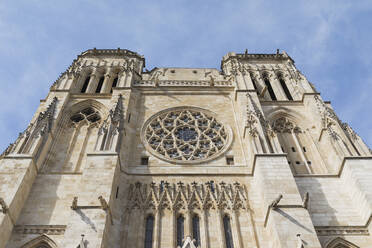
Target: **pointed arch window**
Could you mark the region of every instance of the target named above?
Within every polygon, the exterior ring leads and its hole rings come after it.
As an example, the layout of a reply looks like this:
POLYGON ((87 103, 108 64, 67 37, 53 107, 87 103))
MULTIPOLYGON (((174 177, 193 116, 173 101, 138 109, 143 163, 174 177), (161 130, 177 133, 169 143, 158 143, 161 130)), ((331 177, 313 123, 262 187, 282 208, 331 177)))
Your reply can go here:
POLYGON ((268 91, 271 98, 271 100, 276 101, 277 99, 275 95, 274 91, 270 82, 267 76, 264 76, 264 82, 266 86, 268 91))
POLYGON ((257 83, 252 73, 250 73, 251 80, 255 90, 257 91, 258 90, 257 85, 257 83))
POLYGON ((279 81, 284 92, 288 100, 293 101, 293 97, 292 97, 290 92, 287 86, 286 87, 286 82, 284 80, 282 75, 278 75, 279 81))
POLYGON ((95 93, 100 93, 103 85, 104 80, 104 76, 102 76, 102 78, 101 76, 97 86, 95 93))
POLYGON ((200 220, 198 215, 194 215, 192 219, 192 225, 193 239, 197 240, 196 241, 196 244, 199 248, 200 244, 200 220))
POLYGON ((151 215, 150 215, 146 218, 145 235, 145 239, 144 248, 152 248, 153 238, 154 221, 154 217, 151 215))
POLYGON ((85 93, 88 87, 89 82, 90 80, 90 76, 88 76, 85 81, 81 89, 81 93, 85 93))
POLYGON ((182 242, 184 238, 184 220, 185 220, 183 216, 181 214, 177 219, 177 246, 182 246, 182 242))
POLYGON ((111 91, 110 90, 111 94, 113 92, 113 88, 116 87, 117 87, 118 77, 115 77, 112 84, 111 91))
POLYGON ((223 218, 223 223, 225 236, 226 248, 234 248, 232 234, 230 219, 231 218, 227 215, 226 214, 223 218))

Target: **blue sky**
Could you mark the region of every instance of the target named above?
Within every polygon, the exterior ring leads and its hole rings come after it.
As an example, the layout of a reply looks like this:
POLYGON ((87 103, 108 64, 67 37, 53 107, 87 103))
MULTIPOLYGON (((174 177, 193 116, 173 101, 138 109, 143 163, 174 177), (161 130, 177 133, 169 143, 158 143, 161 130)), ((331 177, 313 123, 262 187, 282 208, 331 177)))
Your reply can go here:
POLYGON ((50 86, 80 52, 92 48, 126 48, 144 55, 148 69, 158 66, 199 67, 212 67, 219 68, 222 56, 230 51, 243 52, 246 48, 253 53, 274 53, 277 48, 284 50, 296 61, 296 65, 318 89, 325 100, 330 100, 340 119, 349 123, 371 148, 372 144, 371 111, 372 93, 372 1, 317 1, 237 1, 209 1, 176 0, 166 1, 76 1, 5 0, 0 2, 0 138, 0 150, 5 149, 27 126, 41 99, 46 96, 50 86))

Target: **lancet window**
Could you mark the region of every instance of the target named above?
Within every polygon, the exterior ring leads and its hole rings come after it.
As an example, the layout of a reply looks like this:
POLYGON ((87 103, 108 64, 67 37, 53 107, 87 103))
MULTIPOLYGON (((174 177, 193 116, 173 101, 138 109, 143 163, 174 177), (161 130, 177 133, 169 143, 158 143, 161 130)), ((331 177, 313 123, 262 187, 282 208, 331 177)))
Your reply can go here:
POLYGON ((76 112, 69 117, 58 133, 57 143, 53 144, 52 149, 55 151, 50 154, 57 154, 54 156, 49 156, 46 161, 46 165, 45 169, 49 171, 55 171, 76 172, 80 171, 81 166, 86 158, 86 153, 94 149, 92 142, 90 142, 98 132, 98 127, 101 122, 101 115, 94 107, 86 107, 81 110, 76 112))
POLYGON ((97 87, 95 93, 100 93, 101 92, 104 81, 104 76, 100 77, 97 87))
POLYGON ((113 88, 116 87, 117 87, 118 79, 118 77, 115 77, 113 81, 112 86, 110 92, 111 94, 113 92, 113 88))
POLYGON ((200 244, 200 222, 199 217, 198 215, 194 215, 192 219, 192 227, 193 237, 196 241, 196 244, 199 248, 200 244))
POLYGON ((250 72, 249 75, 250 73, 251 80, 255 90, 257 91, 258 90, 257 85, 256 79, 255 78, 253 74, 253 73, 250 72))
POLYGON ((177 222, 177 230, 176 228, 177 234, 177 246, 182 246, 182 244, 184 237, 184 220, 185 220, 183 216, 181 214, 179 217, 178 215, 177 222))
MULTIPOLYGON (((130 184, 128 194, 129 197, 125 207, 125 223, 131 225, 138 222, 138 216, 142 216, 143 210, 147 213, 153 213, 154 219, 154 231, 159 228, 163 231, 157 232, 153 231, 153 242, 158 239, 165 247, 183 246, 187 234, 190 235, 191 239, 195 239, 194 243, 197 247, 201 247, 201 243, 209 244, 210 248, 219 246, 220 235, 225 238, 225 232, 229 243, 227 247, 233 248, 232 233, 236 231, 237 235, 241 236, 243 241, 252 240, 254 237, 249 234, 240 232, 240 230, 234 229, 235 225, 231 225, 231 218, 227 216, 224 224, 223 220, 224 216, 219 215, 219 211, 228 212, 238 211, 241 213, 249 209, 245 187, 238 182, 231 183, 219 182, 214 182, 214 191, 212 191, 210 182, 191 182, 193 183, 159 181, 146 184, 138 182, 130 184), (172 232, 174 236, 170 240, 169 236, 172 232), (190 214, 185 215, 185 211, 190 211, 190 214), (216 225, 220 220, 222 225, 216 225)), ((128 230, 124 237, 127 243, 135 244, 136 247, 143 246, 144 240, 138 240, 138 235, 134 232, 128 230)), ((249 215, 241 214, 237 219, 238 222, 248 222, 249 215)), ((143 220, 145 221, 148 216, 146 215, 143 220)))
POLYGON ((271 98, 271 100, 276 101, 277 99, 273 89, 270 81, 267 74, 265 74, 263 75, 265 86, 266 86, 268 91, 271 98))
POLYGON ((90 76, 87 76, 81 89, 81 93, 85 93, 87 90, 90 80, 90 76))
POLYGON ((232 232, 231 228, 230 217, 227 215, 226 214, 223 218, 224 234, 225 236, 226 248, 234 248, 233 241, 232 232))
POLYGON ((293 98, 290 92, 282 75, 280 74, 278 74, 278 78, 282 88, 288 100, 293 101, 293 98))
POLYGON ((153 238, 154 221, 154 217, 151 215, 150 215, 146 218, 145 235, 145 241, 144 248, 152 248, 153 238))

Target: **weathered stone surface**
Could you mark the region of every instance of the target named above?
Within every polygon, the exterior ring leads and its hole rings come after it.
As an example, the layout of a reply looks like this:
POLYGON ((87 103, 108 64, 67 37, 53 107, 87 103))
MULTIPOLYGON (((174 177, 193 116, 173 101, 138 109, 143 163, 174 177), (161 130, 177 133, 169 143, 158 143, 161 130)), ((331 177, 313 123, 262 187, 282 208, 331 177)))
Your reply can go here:
POLYGON ((123 49, 103 50, 92 49, 82 53, 52 86, 48 97, 42 101, 29 126, 6 150, 0 157, 0 248, 36 247, 91 248, 107 247, 112 248, 146 247, 159 248, 192 247, 278 248, 301 247, 372 247, 371 229, 372 197, 372 156, 370 150, 356 133, 346 124, 339 120, 329 104, 324 102, 306 78, 296 68, 293 61, 286 53, 266 54, 230 53, 223 57, 220 70, 203 68, 155 68, 150 71, 144 70, 144 58, 136 53, 123 49))

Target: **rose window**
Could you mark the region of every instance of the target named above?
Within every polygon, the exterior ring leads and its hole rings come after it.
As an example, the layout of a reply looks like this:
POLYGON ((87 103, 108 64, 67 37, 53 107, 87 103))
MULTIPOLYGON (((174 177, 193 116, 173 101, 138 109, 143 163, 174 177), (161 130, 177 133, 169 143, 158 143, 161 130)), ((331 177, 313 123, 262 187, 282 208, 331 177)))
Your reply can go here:
POLYGON ((144 125, 142 133, 142 139, 149 151, 156 156, 165 160, 180 163, 189 163, 202 162, 216 157, 226 150, 231 141, 231 129, 216 120, 215 116, 212 112, 197 108, 189 107, 179 107, 163 111, 151 117, 144 125))

